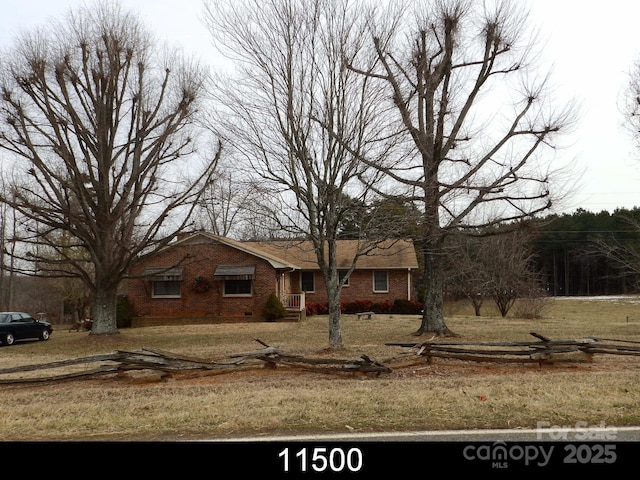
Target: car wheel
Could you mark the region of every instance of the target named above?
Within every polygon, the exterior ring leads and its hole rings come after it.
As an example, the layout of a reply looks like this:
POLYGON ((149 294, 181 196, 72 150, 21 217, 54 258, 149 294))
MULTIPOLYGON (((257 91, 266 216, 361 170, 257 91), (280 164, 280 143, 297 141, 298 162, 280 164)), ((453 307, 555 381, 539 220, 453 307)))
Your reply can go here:
POLYGON ((40 340, 45 341, 49 339, 50 337, 50 333, 49 331, 45 329, 44 331, 43 329, 40 335, 40 340))
POLYGON ((3 343, 6 345, 12 345, 15 341, 14 335, 11 333, 6 333, 4 337, 3 343))

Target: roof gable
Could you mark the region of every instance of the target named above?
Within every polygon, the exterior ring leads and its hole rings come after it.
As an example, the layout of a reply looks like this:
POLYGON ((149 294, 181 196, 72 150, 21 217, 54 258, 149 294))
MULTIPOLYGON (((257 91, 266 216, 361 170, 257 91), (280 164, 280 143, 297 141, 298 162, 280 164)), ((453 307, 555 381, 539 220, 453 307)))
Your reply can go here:
POLYGON ((273 267, 277 269, 299 269, 300 267, 267 251, 264 251, 244 242, 241 242, 225 237, 218 236, 207 232, 197 232, 186 236, 169 245, 169 246, 182 245, 186 245, 196 243, 213 243, 217 242, 231 247, 266 261, 273 267))

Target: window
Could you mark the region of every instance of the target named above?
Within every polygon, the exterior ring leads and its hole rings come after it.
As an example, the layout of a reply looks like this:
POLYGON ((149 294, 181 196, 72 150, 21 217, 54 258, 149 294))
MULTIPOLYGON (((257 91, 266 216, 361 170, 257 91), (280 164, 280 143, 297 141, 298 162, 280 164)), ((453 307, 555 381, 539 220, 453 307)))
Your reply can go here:
POLYGON ((152 298, 180 298, 181 294, 181 283, 183 279, 183 267, 150 267, 145 269, 145 275, 151 283, 152 298))
POLYGON ((248 297, 252 296, 252 288, 256 267, 255 265, 219 265, 214 272, 214 278, 219 281, 223 282, 223 297, 248 297))
POLYGON ((252 280, 224 280, 224 296, 252 296, 252 280))
POLYGON ((373 291, 381 293, 384 292, 388 292, 388 276, 387 271, 373 271, 373 291))
MULTIPOLYGON (((342 283, 348 272, 349 271, 344 270, 340 270, 339 272, 338 270, 338 276, 339 284, 343 284, 342 283)), ((345 287, 350 285, 350 275, 349 278, 347 278, 345 283, 342 285, 345 286, 345 287)))
POLYGON ((315 292, 314 272, 304 271, 301 274, 301 290, 305 292, 315 292))
POLYGON ((156 280, 152 282, 152 297, 160 297, 179 298, 181 295, 181 281, 173 280, 156 280))

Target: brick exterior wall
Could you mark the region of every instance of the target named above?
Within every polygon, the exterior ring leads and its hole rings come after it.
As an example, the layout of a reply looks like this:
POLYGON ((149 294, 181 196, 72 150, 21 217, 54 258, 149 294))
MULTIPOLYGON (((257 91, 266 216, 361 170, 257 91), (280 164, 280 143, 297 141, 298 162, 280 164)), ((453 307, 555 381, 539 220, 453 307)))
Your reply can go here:
MULTIPOLYGON (((409 298, 407 282, 408 273, 408 269, 392 269, 388 271, 388 292, 374 292, 373 287, 373 270, 354 270, 350 276, 348 286, 344 286, 341 291, 341 302, 345 303, 360 300, 368 300, 374 302, 382 302, 388 300, 392 302, 397 299, 407 300, 409 299, 414 300, 413 295, 413 291, 411 291, 411 298, 409 298)), ((315 292, 305 292, 306 301, 310 303, 327 303, 326 286, 322 275, 320 271, 314 271, 315 292)), ((291 276, 291 283, 298 291, 300 288, 300 272, 294 272, 291 276)))
POLYGON ((177 245, 169 248, 132 268, 128 294, 134 310, 134 324, 144 324, 165 323, 163 319, 185 320, 203 322, 213 322, 231 319, 239 321, 246 320, 251 321, 262 320, 261 313, 269 295, 276 292, 279 273, 266 261, 221 243, 202 242, 204 243, 177 245), (253 290, 251 297, 223 297, 223 281, 214 279, 214 273, 219 265, 255 265, 255 278, 252 283, 253 290), (146 267, 168 267, 179 264, 184 267, 180 298, 152 298, 152 282, 142 276, 146 267), (206 292, 196 292, 193 288, 194 279, 198 276, 206 277, 212 287, 206 292))

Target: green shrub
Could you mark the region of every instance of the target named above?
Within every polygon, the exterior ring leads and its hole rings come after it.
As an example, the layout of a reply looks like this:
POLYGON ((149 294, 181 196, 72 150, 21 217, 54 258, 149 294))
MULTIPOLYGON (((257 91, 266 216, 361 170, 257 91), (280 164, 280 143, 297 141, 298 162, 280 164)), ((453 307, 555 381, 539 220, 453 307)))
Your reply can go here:
POLYGON ((133 307, 127 296, 122 295, 117 297, 116 312, 116 319, 118 328, 127 328, 131 327, 133 315, 133 307))
POLYGON ((262 313, 264 317, 267 321, 275 321, 280 318, 283 318, 286 314, 286 310, 279 298, 272 292, 268 298, 262 313))

